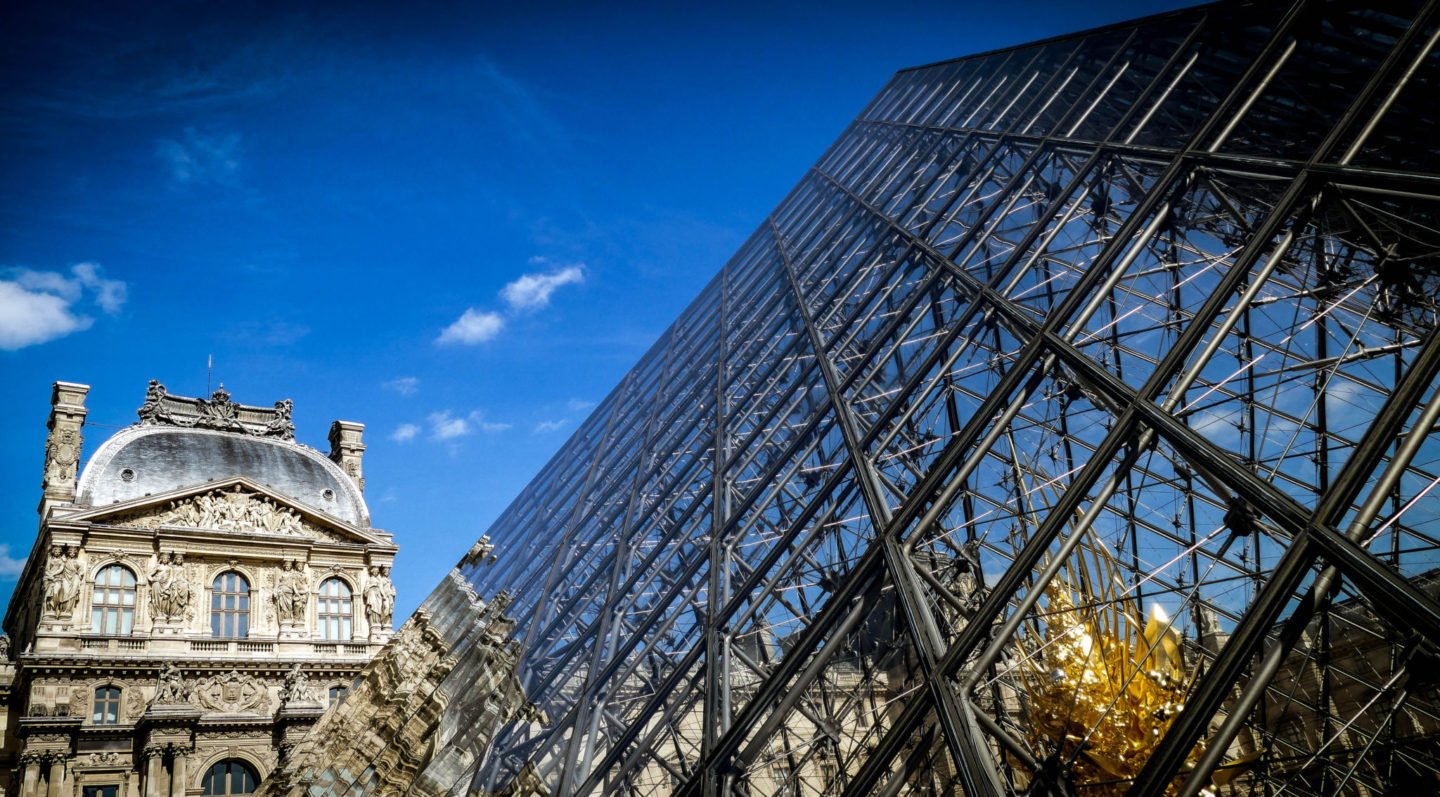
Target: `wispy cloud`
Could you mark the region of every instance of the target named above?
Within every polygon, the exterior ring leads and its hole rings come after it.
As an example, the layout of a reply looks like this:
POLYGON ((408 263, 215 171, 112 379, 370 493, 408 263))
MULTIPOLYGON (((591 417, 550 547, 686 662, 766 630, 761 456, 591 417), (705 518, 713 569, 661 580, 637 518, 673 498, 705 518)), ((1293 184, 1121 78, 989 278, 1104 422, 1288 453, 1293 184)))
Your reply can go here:
POLYGON ((400 443, 404 443, 412 441, 418 436, 420 429, 418 425, 410 423, 403 423, 390 434, 390 440, 400 443))
POLYGON ((383 388, 394 392, 403 397, 409 397, 415 395, 418 389, 419 381, 418 377, 408 376, 403 376, 388 381, 382 384, 383 388))
POLYGON ((18 578, 22 571, 26 561, 26 558, 15 558, 10 555, 9 545, 4 544, 0 544, 0 578, 9 579, 18 578))
POLYGON ((496 337, 504 328, 504 319, 500 314, 493 312, 482 312, 469 307, 457 320, 443 330, 435 342, 442 345, 453 344, 473 345, 483 343, 496 337))
POLYGON ((127 286, 123 281, 104 279, 102 267, 93 263, 80 263, 71 267, 69 273, 14 268, 7 271, 7 279, 0 280, 0 349, 14 350, 56 339, 89 328, 95 320, 83 312, 84 304, 92 304, 104 313, 113 315, 121 309, 127 297, 127 286))
POLYGON ((566 406, 572 412, 581 412, 592 408, 597 405, 595 401, 573 398, 568 400, 566 406))
POLYGON ((235 133, 217 134, 203 134, 192 128, 186 128, 178 139, 162 139, 157 142, 155 153, 166 164, 173 182, 180 186, 208 183, 222 185, 234 185, 241 168, 241 136, 235 133))
POLYGON ((584 264, 577 264, 546 272, 525 274, 504 286, 499 293, 501 297, 513 311, 521 312, 538 310, 548 305, 553 294, 559 287, 584 282, 584 264))
POLYGON ((538 434, 553 432, 561 429, 569 424, 569 419, 557 419, 553 420, 547 420, 541 421, 535 425, 533 431, 538 434))
POLYGON ((282 346, 296 343, 308 335, 311 329, 303 324, 286 321, 247 320, 239 323, 230 328, 228 336, 237 342, 256 343, 272 346, 282 346))
POLYGON ((478 411, 473 411, 464 416, 457 416, 450 409, 432 413, 427 418, 430 425, 430 438, 436 441, 445 441, 467 436, 477 431, 488 433, 502 432, 511 428, 511 424, 492 422, 485 419, 484 414, 478 411))

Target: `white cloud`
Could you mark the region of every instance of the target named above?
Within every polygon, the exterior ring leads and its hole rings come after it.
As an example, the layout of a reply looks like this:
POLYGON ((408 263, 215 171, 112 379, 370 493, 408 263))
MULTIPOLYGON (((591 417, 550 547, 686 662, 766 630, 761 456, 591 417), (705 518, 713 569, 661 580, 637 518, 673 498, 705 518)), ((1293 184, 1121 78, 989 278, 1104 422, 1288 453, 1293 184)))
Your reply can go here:
POLYGON ((437 440, 446 440, 468 435, 472 430, 467 419, 463 417, 456 417, 448 410, 432 413, 428 417, 431 428, 431 438, 437 440))
POLYGON ((436 342, 440 344, 459 344, 472 345, 489 341, 499 334, 504 326, 504 320, 498 313, 477 311, 473 308, 468 308, 456 321, 442 331, 436 342))
POLYGON ((415 394, 418 389, 419 379, 413 376, 397 377, 382 384, 383 388, 393 391, 404 397, 409 397, 415 394))
POLYGON ((474 411, 465 416, 456 416, 449 409, 432 413, 427 418, 430 425, 430 436, 432 440, 443 441, 470 435, 475 431, 490 433, 502 432, 511 428, 511 424, 487 421, 482 412, 474 411))
POLYGON ((9 579, 18 578, 22 571, 26 561, 25 558, 15 558, 10 555, 9 546, 5 544, 0 544, 0 578, 4 578, 9 579))
POLYGON ((390 439, 396 442, 403 443, 411 441, 416 438, 420 431, 420 427, 417 424, 405 423, 397 427, 394 432, 390 435, 390 439))
POLYGON ((555 420, 548 420, 537 423, 534 428, 534 433, 546 433, 556 431, 564 427, 569 423, 569 419, 559 419, 555 420))
POLYGON ((597 405, 595 401, 583 400, 572 398, 567 403, 567 408, 573 412, 581 412, 592 408, 597 405))
POLYGON ((515 311, 526 311, 535 310, 545 307, 556 290, 565 285, 584 282, 584 265, 577 264, 547 273, 525 274, 504 286, 500 292, 501 298, 515 311))
POLYGON ((104 279, 101 267, 93 263, 80 263, 71 267, 69 275, 59 272, 10 269, 7 280, 0 280, 0 349, 13 350, 49 341, 90 327, 95 320, 79 310, 78 306, 87 301, 106 313, 113 314, 120 310, 126 300, 127 286, 123 281, 104 279))
POLYGON ((223 185, 233 183, 240 169, 240 151, 241 137, 235 133, 214 135, 201 134, 193 128, 186 128, 179 139, 160 139, 156 145, 156 154, 168 167, 172 180, 179 185, 210 182, 223 185))

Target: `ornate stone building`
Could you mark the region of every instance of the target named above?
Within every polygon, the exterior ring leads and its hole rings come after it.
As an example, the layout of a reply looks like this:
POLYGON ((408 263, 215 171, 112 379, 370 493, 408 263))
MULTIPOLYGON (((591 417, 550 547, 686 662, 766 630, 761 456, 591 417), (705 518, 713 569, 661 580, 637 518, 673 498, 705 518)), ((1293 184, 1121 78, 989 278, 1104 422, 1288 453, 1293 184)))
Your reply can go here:
POLYGON ((251 793, 391 638, 394 591, 388 575, 397 549, 390 534, 372 527, 362 492, 363 425, 338 421, 331 426, 329 456, 296 442, 289 399, 264 407, 236 404, 223 387, 207 400, 174 396, 152 380, 136 424, 105 440, 79 473, 87 385, 55 383, 45 458, 39 532, 5 619, 0 664, 0 793, 25 797, 170 797, 251 793))

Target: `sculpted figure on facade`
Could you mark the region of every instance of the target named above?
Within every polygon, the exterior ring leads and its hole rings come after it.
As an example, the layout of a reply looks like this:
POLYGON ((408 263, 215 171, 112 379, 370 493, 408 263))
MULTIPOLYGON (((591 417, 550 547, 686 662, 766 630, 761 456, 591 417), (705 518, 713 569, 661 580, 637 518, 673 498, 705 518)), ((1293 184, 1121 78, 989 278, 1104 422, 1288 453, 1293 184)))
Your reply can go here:
POLYGON ((152 706, 185 704, 189 703, 190 695, 179 669, 173 662, 166 662, 159 673, 155 695, 150 704, 152 706))
POLYGON ((369 569, 367 584, 364 591, 365 611, 372 631, 378 631, 389 627, 392 621, 396 592, 389 575, 389 569, 373 564, 369 569))
POLYGON ((314 703, 319 702, 317 696, 307 677, 301 668, 301 664, 297 662, 286 675, 279 696, 282 704, 295 703, 314 703))
POLYGON ((79 558, 79 551, 77 547, 52 545, 46 563, 42 580, 43 608, 45 612, 62 619, 70 617, 80 597, 83 581, 83 566, 79 558))
POLYGON ((162 552, 157 557, 157 564, 149 575, 150 601, 152 613, 157 621, 172 622, 183 620, 191 599, 192 585, 186 574, 183 562, 183 553, 162 552))
POLYGON ((293 407, 293 400, 287 398, 274 403, 275 416, 266 426, 265 434, 269 436, 278 436, 288 439, 293 438, 295 429, 292 419, 293 407))
POLYGON ((278 576, 274 594, 272 598, 278 619, 282 625, 292 625, 305 622, 309 588, 308 579, 303 571, 303 564, 286 559, 278 576))
POLYGON ((149 381, 143 405, 136 411, 142 425, 150 425, 162 422, 160 406, 162 401, 165 397, 167 392, 165 387, 157 381, 153 379, 149 381))

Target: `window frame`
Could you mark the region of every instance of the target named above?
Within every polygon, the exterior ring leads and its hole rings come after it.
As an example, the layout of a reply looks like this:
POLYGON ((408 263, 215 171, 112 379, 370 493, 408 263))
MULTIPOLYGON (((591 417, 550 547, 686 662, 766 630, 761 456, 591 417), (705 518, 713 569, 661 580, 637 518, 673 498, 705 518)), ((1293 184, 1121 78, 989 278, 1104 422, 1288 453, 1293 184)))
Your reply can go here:
POLYGON ((345 642, 354 640, 354 590, 348 582, 336 575, 323 580, 317 590, 316 616, 317 620, 317 630, 322 641, 345 642), (332 594, 331 585, 339 588, 342 592, 332 594))
POLYGON ((136 606, 138 602, 138 580, 134 571, 125 565, 116 562, 105 565, 98 570, 91 582, 91 633, 109 636, 127 636, 133 633, 136 606))
POLYGON ((112 726, 121 724, 121 718, 123 689, 116 684, 103 684, 95 688, 92 692, 92 699, 90 715, 92 726, 112 726), (105 712, 109 710, 108 719, 105 712))
POLYGON ((249 638, 252 591, 249 580, 244 573, 234 569, 229 569, 217 574, 211 584, 210 609, 211 638, 222 640, 243 640, 249 638))

